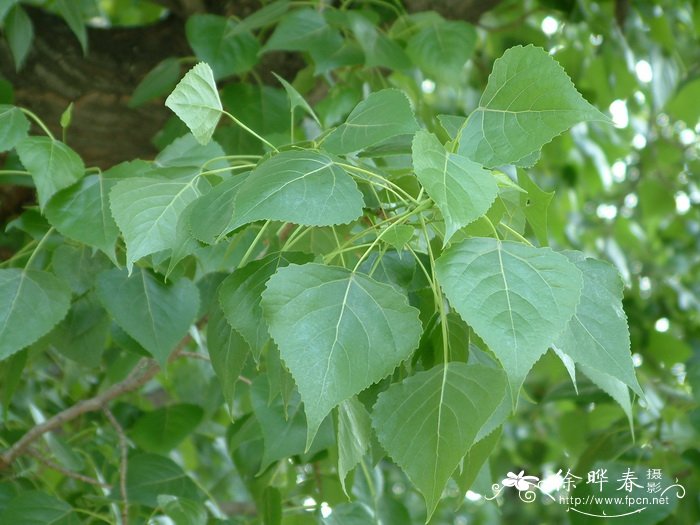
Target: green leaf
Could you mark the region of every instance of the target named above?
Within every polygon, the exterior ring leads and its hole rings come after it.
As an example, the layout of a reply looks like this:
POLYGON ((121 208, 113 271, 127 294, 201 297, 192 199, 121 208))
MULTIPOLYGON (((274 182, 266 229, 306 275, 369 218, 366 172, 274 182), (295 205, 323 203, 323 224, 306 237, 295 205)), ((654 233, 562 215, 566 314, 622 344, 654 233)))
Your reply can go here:
POLYGON ((66 317, 51 333, 49 337, 49 343, 60 353, 64 356, 88 367, 97 367, 100 363, 110 330, 110 319, 107 313, 95 299, 93 294, 82 297, 75 301, 66 317))
POLYGON ((289 8, 289 2, 286 0, 278 0, 268 4, 254 12, 242 20, 236 27, 237 31, 245 30, 249 31, 270 25, 277 21, 285 15, 289 8))
POLYGON ((411 134, 419 129, 406 95, 397 89, 385 89, 371 94, 354 108, 344 123, 331 132, 322 142, 322 147, 327 151, 337 154, 345 154, 361 150, 395 136, 403 134, 411 134))
POLYGON ((235 207, 235 198, 244 182, 249 178, 249 172, 228 178, 197 199, 193 206, 190 219, 190 230, 194 237, 208 244, 213 244, 218 241, 219 237, 231 231, 230 225, 234 222, 233 216, 235 207))
POLYGON ((5 18, 4 23, 4 34, 7 41, 15 63, 16 70, 19 71, 23 65, 30 50, 34 34, 33 22, 19 4, 13 6, 5 18))
POLYGON ((364 203, 362 195, 353 179, 328 156, 314 151, 302 151, 294 150, 280 153, 258 165, 236 193, 233 222, 225 230, 230 231, 248 223, 263 219, 280 221, 312 226, 326 226, 349 223, 361 216, 364 203))
POLYGON ((211 141, 205 145, 199 144, 192 134, 188 133, 174 140, 159 153, 154 160, 153 164, 159 168, 180 167, 186 167, 197 168, 193 171, 199 172, 202 167, 206 164, 206 168, 211 170, 225 168, 230 166, 225 159, 215 160, 218 157, 224 157, 226 154, 222 147, 215 141, 211 141))
POLYGON ((372 413, 372 424, 383 447, 422 493, 426 502, 429 520, 449 479, 472 445, 477 433, 504 397, 507 385, 504 375, 501 371, 485 366, 452 362, 411 376, 380 394, 372 413))
POLYGON ((262 517, 262 521, 264 525, 281 525, 282 521, 282 501, 280 492, 277 488, 270 486, 266 486, 263 492, 262 517))
POLYGON ((473 485, 479 473, 485 464, 500 440, 501 434, 501 426, 497 430, 491 433, 486 437, 476 442, 471 448, 463 460, 462 470, 455 478, 461 493, 465 494, 473 485))
POLYGON ((339 37, 327 23, 321 12, 315 9, 306 8, 295 10, 283 18, 277 26, 263 48, 265 52, 274 50, 293 51, 311 51, 321 46, 331 47, 339 37))
POLYGON ((377 28, 376 24, 364 16, 357 12, 347 12, 350 17, 350 24, 355 38, 365 54, 365 65, 368 67, 384 67, 396 70, 403 70, 412 67, 411 61, 399 44, 389 38, 377 28))
POLYGON ((17 107, 9 105, 0 105, 0 152, 8 151, 13 148, 23 139, 27 136, 29 129, 29 122, 22 111, 17 107))
POLYGON ((51 224, 63 235, 74 240, 102 250, 112 261, 116 261, 115 246, 119 234, 119 230, 109 209, 108 194, 117 181, 106 178, 101 174, 96 174, 85 177, 75 184, 56 193, 47 204, 45 210, 45 215, 51 224))
POLYGON ((190 325, 194 322, 198 310, 199 298, 197 287, 190 280, 182 278, 166 286, 146 269, 139 268, 130 276, 123 270, 115 269, 104 272, 98 276, 97 291, 99 299, 118 325, 140 344, 163 365, 179 341, 186 335, 190 325))
POLYGON ((539 150, 542 146, 575 124, 584 121, 611 121, 582 98, 561 66, 543 49, 529 45, 510 48, 496 61, 477 109, 471 113, 459 135, 459 153, 487 167, 515 163, 539 150))
POLYGON ((212 70, 206 63, 201 62, 196 65, 186 74, 166 100, 165 105, 173 111, 188 127, 198 142, 204 145, 210 141, 223 111, 212 70))
POLYGON ((80 43, 83 53, 86 54, 88 47, 88 38, 80 2, 76 2, 73 0, 57 0, 55 6, 58 12, 64 19, 80 43))
POLYGON ((191 433, 200 423, 204 414, 202 409, 196 405, 181 403, 161 408, 145 413, 138 418, 128 433, 129 437, 142 449, 148 452, 167 454, 191 433))
POLYGON ((40 207, 44 208, 49 200, 56 192, 73 184, 83 177, 85 169, 84 163, 78 154, 62 142, 45 137, 28 137, 19 142, 16 147, 17 152, 22 163, 32 176, 37 190, 40 207))
MULTIPOLYGON (((165 457, 153 454, 143 454, 130 455, 126 479, 126 489, 129 502, 145 505, 154 508, 158 506, 158 496, 166 494, 180 498, 200 500, 200 491, 194 483, 176 463, 165 457)), ((118 487, 112 490, 112 497, 122 499, 118 487)))
POLYGON ((581 273, 566 257, 547 248, 537 248, 518 243, 487 238, 472 238, 448 248, 436 263, 437 277, 452 306, 497 356, 507 373, 514 403, 526 375, 532 366, 556 339, 573 315, 581 295, 582 283, 581 273))
POLYGON ((292 265, 279 269, 268 282, 266 291, 262 294, 262 306, 273 338, 279 347, 282 358, 293 376, 304 403, 308 421, 307 447, 310 444, 321 422, 335 406, 391 373, 418 345, 422 327, 416 309, 408 305, 406 297, 387 285, 379 283, 365 275, 352 272, 346 269, 315 264, 292 265))
POLYGON ((521 193, 520 198, 520 203, 528 222, 538 241, 541 246, 548 246, 548 211, 549 205, 554 195, 554 192, 546 192, 540 189, 530 178, 525 172, 518 171, 518 183, 527 193, 521 193))
POLYGON ((206 525, 207 521, 207 511, 203 504, 197 501, 185 498, 180 498, 169 495, 159 495, 157 498, 158 505, 168 517, 172 519, 175 525, 206 525))
POLYGON ((178 219, 188 205, 202 194, 200 187, 204 180, 199 178, 170 180, 159 178, 143 178, 139 177, 121 181, 110 191, 110 198, 112 214, 124 237, 127 250, 126 265, 130 272, 134 262, 147 255, 163 250, 176 248, 178 239, 178 219))
POLYGON ((257 39, 248 31, 237 30, 237 24, 233 19, 211 14, 196 14, 189 17, 186 24, 186 33, 187 39, 198 59, 209 64, 213 70, 214 78, 219 79, 232 75, 239 75, 248 71, 254 67, 258 60, 258 52, 260 47, 257 39))
POLYGON ((128 103, 129 107, 133 108, 137 107, 150 100, 164 95, 171 91, 176 85, 180 77, 180 60, 174 57, 170 57, 161 61, 150 71, 146 75, 136 87, 128 103))
POLYGON ((313 110, 308 103, 298 91, 282 77, 273 72, 273 74, 283 86, 290 100, 291 111, 293 112, 295 108, 300 107, 320 125, 321 123, 313 110))
POLYGON ((334 506, 330 515, 322 518, 322 525, 366 525, 378 523, 386 523, 383 521, 377 521, 373 513, 365 504, 357 502, 345 503, 340 505, 334 506))
POLYGON ((252 350, 257 361, 270 336, 261 305, 261 295, 269 278, 280 268, 293 264, 301 264, 312 261, 313 257, 307 254, 288 252, 269 255, 259 260, 250 262, 243 267, 236 270, 223 281, 219 289, 219 301, 230 326, 241 334, 252 350))
POLYGON ((11 500, 0 515, 0 523, 18 525, 79 525, 80 521, 71 506, 67 503, 41 491, 24 491, 11 500))
POLYGON ((616 269, 608 263, 587 257, 580 252, 567 251, 562 253, 581 271, 583 278, 583 287, 580 301, 573 316, 563 332, 556 341, 556 347, 569 356, 577 363, 611 376, 623 382, 643 398, 644 394, 636 378, 630 350, 630 338, 626 316, 622 307, 623 283, 616 269))
POLYGON ((498 193, 498 186, 494 177, 478 164, 465 157, 447 151, 434 135, 426 131, 418 131, 413 141, 413 164, 416 175, 428 194, 435 202, 441 211, 445 221, 445 230, 444 245, 448 242, 454 233, 487 212, 498 193))
POLYGON ((621 380, 609 374, 580 363, 578 365, 583 372, 592 382, 609 395, 620 405, 627 417, 630 425, 630 429, 633 435, 634 433, 632 406, 628 386, 621 380))
POLYGON ((70 305, 71 291, 64 283, 47 271, 13 269, 0 269, 0 360, 4 359, 32 343, 51 330, 67 313, 70 305))
POLYGON ((360 462, 369 449, 372 435, 370 416, 364 406, 354 396, 340 403, 338 407, 338 425, 337 432, 338 454, 338 473, 344 493, 349 496, 345 483, 348 475, 360 462))
POLYGON ((406 51, 416 65, 429 77, 437 80, 455 83, 460 79, 466 63, 472 54, 476 43, 476 29, 471 25, 462 21, 447 21, 435 16, 430 23, 421 29, 407 41, 406 51))
POLYGON ((306 440, 307 426, 299 396, 295 391, 292 396, 286 409, 281 397, 277 395, 271 403, 268 380, 265 376, 258 376, 253 382, 251 389, 251 401, 253 410, 262 430, 264 442, 264 451, 260 469, 261 474, 272 462, 307 452, 309 456, 334 445, 334 432, 331 418, 326 418, 312 442, 306 447, 306 440))
POLYGON ((229 415, 232 417, 235 388, 245 364, 250 348, 248 344, 238 332, 229 325, 219 305, 215 303, 211 309, 207 326, 207 347, 213 369, 221 386, 223 397, 229 408, 229 415))

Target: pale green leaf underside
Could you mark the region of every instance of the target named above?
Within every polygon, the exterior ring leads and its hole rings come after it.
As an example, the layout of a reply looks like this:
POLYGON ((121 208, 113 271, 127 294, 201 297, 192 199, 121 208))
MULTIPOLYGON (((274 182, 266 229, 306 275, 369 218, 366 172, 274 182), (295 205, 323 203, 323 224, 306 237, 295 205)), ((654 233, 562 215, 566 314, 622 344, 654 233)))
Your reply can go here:
POLYGON ((63 282, 50 273, 36 270, 22 270, 13 268, 0 270, 0 360, 4 359, 32 343, 47 333, 60 321, 64 318, 70 308, 71 291, 63 282))
POLYGON ((625 413, 628 419, 632 433, 634 433, 633 422, 632 404, 628 387, 625 383, 614 376, 583 364, 579 363, 578 366, 581 370, 592 382, 609 395, 619 404, 625 413))
POLYGON ((348 495, 345 483, 347 476, 359 463, 369 448, 371 441, 371 421, 370 416, 364 406, 355 396, 342 402, 338 407, 338 425, 337 434, 338 456, 338 473, 344 492, 348 495))
POLYGON ((39 203, 43 210, 48 201, 56 192, 73 184, 83 177, 85 169, 83 161, 72 149, 62 142, 45 137, 28 137, 18 143, 16 149, 22 163, 33 178, 37 191, 39 203))
POLYGON ((582 282, 581 272, 565 257, 547 248, 537 248, 518 243, 487 238, 472 238, 447 249, 436 263, 436 272, 441 285, 452 306, 498 357, 507 373, 514 401, 528 371, 539 358, 555 341, 573 315, 581 294, 582 282))
POLYGON ((444 243, 446 244, 455 232, 486 213, 493 202, 498 192, 498 186, 495 179, 490 172, 468 158, 448 152, 434 135, 426 131, 418 131, 413 141, 413 164, 416 175, 430 197, 435 201, 445 220, 445 234, 444 243))
POLYGON ((165 105, 173 111, 188 127, 199 143, 205 144, 210 141, 222 113, 222 107, 212 70, 206 63, 200 62, 191 69, 182 79, 166 100, 165 105))
POLYGON ((279 347, 281 356, 295 380, 304 403, 308 421, 307 445, 311 442, 320 423, 335 406, 391 373, 418 345, 421 329, 417 310, 408 305, 406 297, 387 285, 379 283, 365 275, 352 272, 346 269, 315 264, 291 265, 281 269, 270 279, 262 296, 262 306, 272 337, 279 347))
POLYGON ((267 324, 264 318, 261 304, 261 295, 269 278, 280 268, 287 266, 292 263, 303 264, 312 260, 312 256, 302 253, 287 252, 271 254, 259 260, 250 262, 243 267, 236 270, 223 281, 219 288, 219 302, 230 325, 240 333, 251 348, 254 356, 258 358, 264 346, 270 338, 267 324))
POLYGON ((380 395, 372 413, 372 423, 381 444, 394 461, 400 466, 424 496, 428 510, 428 519, 432 515, 448 480, 471 447, 478 432, 505 395, 507 384, 502 371, 481 365, 470 365, 452 361, 446 366, 437 366, 425 372, 420 372, 391 387, 380 395))
POLYGON ((0 152, 6 151, 12 149, 21 140, 26 137, 29 130, 29 122, 20 109, 16 107, 8 105, 0 105, 0 152))
POLYGON ((623 282, 615 268, 606 262, 585 257, 581 252, 567 251, 562 253, 583 273, 583 287, 580 302, 573 317, 556 341, 556 346, 576 362, 620 380, 641 396, 644 396, 635 375, 630 348, 630 338, 626 316, 622 307, 623 282))
POLYGON ((510 48, 496 61, 477 109, 470 115, 459 136, 459 153, 487 167, 515 163, 539 150, 542 146, 575 124, 584 121, 611 121, 582 98, 562 67, 543 49, 529 45, 510 48))
POLYGON ((248 223, 260 220, 274 220, 312 226, 327 226, 348 223, 361 216, 364 203, 362 195, 353 179, 328 156, 314 151, 295 151, 281 152, 260 164, 248 177, 235 194, 234 219, 225 231, 230 231, 248 223))
POLYGON ((197 287, 188 279, 182 278, 167 286, 145 269, 137 268, 131 276, 119 269, 114 269, 103 272, 98 276, 97 283, 98 298, 117 324, 161 363, 165 363, 170 353, 186 334, 190 326, 195 320, 199 305, 199 293, 197 287))
POLYGON ((111 209, 115 220, 124 237, 127 250, 126 266, 130 272, 134 262, 147 255, 163 250, 174 248, 178 238, 177 231, 178 219, 186 207, 200 195, 195 180, 173 180, 138 177, 119 182, 110 192, 111 209))
POLYGON ((395 89, 385 89, 371 94, 354 108, 344 123, 330 133, 321 144, 326 151, 336 154, 345 154, 361 150, 395 136, 405 134, 411 134, 419 129, 406 95, 395 89))

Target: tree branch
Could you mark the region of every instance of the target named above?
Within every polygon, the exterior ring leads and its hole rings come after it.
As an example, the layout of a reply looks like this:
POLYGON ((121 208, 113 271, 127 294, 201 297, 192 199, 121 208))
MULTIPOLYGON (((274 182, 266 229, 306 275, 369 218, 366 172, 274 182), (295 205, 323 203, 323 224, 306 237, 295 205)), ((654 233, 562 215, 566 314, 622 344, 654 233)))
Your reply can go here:
POLYGON ((29 455, 47 467, 64 475, 82 482, 105 488, 111 488, 111 485, 103 483, 96 479, 75 472, 67 469, 43 456, 40 452, 31 447, 27 449, 27 454, 29 455))
POLYGON ((117 434, 120 448, 120 461, 119 472, 120 488, 123 503, 121 511, 122 525, 129 525, 129 502, 126 488, 127 484, 128 456, 128 442, 124 430, 108 407, 104 405, 103 411, 117 434))
POLYGON ((94 397, 83 400, 55 415, 30 430, 0 456, 0 470, 7 468, 20 456, 26 453, 31 444, 46 433, 54 430, 86 413, 101 410, 112 400, 126 393, 137 390, 151 379, 159 372, 160 368, 155 361, 148 359, 142 359, 139 363, 124 380, 113 385, 103 392, 94 397))

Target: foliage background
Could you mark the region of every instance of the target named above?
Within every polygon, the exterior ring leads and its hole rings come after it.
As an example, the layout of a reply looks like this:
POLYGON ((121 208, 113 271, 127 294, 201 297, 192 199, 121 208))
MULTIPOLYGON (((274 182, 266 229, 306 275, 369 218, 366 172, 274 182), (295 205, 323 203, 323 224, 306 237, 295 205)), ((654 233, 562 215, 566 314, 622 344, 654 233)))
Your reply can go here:
MULTIPOLYGON (((487 471, 482 471, 471 491, 483 494, 509 471, 545 476, 562 468, 583 471, 598 461, 613 460, 639 469, 658 468, 684 485, 688 494, 666 515, 639 514, 636 523, 696 523, 700 516, 700 410, 700 333, 700 249, 699 72, 700 9, 696 2, 602 2, 549 0, 537 2, 488 2, 462 9, 448 2, 420 5, 385 2, 346 2, 336 7, 362 11, 380 32, 406 48, 395 19, 405 10, 440 9, 446 18, 464 18, 474 25, 474 48, 463 70, 438 61, 400 63, 400 57, 371 55, 359 30, 342 32, 347 47, 339 57, 322 56, 323 49, 272 51, 239 72, 224 66, 219 78, 224 106, 270 140, 290 132, 287 96, 269 72, 279 72, 309 100, 325 126, 339 124, 366 91, 394 85, 408 92, 421 121, 434 122, 436 114, 468 114, 477 104, 494 60, 514 45, 531 43, 552 52, 587 100, 616 119, 617 127, 578 126, 546 145, 530 176, 544 191, 555 191, 547 217, 552 246, 582 250, 614 263, 625 281, 624 307, 628 317, 637 372, 648 399, 635 405, 634 441, 625 414, 602 392, 581 382, 577 396, 563 367, 550 352, 537 363, 526 384, 527 397, 506 424, 487 471)), ((34 42, 13 44, 6 17, 1 59, 0 103, 16 103, 33 109, 59 134, 59 117, 70 101, 77 101, 67 140, 89 164, 105 167, 141 156, 148 158, 187 130, 161 109, 163 98, 193 60, 165 62, 156 99, 131 110, 127 106, 136 85, 159 60, 193 55, 183 24, 194 8, 213 8, 196 2, 167 2, 172 12, 164 19, 163 5, 120 0, 81 3, 75 10, 62 7, 66 2, 32 2, 24 6, 35 28, 34 42), (83 21, 112 27, 87 30, 85 57, 72 31, 54 16, 59 13, 79 37, 83 21), (45 64, 52 61, 72 79, 47 79, 45 64), (18 44, 29 49, 24 68, 14 71, 18 44), (111 40, 110 34, 125 38, 124 25, 133 26, 132 40, 111 40), (128 47, 136 41, 148 52, 128 47)), ((200 359, 177 359, 138 392, 118 398, 111 409, 137 452, 150 455, 134 460, 131 472, 134 520, 169 514, 175 521, 198 523, 205 507, 189 501, 209 499, 209 522, 249 523, 263 518, 275 524, 276 501, 282 501, 283 523, 318 523, 322 501, 334 508, 346 502, 327 452, 298 458, 256 478, 261 441, 243 416, 231 425, 210 363, 200 359), (185 503, 155 501, 162 487, 149 492, 148 486, 165 482, 185 503), (176 406, 164 423, 159 409, 176 406)), ((3 410, 0 437, 3 448, 37 423, 125 376, 140 357, 129 338, 113 326, 105 352, 71 355, 45 338, 0 365, 3 410)), ((64 469, 113 483, 118 481, 120 435, 100 411, 76 420, 66 431, 38 442, 36 454, 20 458, 0 483, 0 510, 41 490, 81 511, 64 518, 68 522, 116 521, 109 491, 65 475, 64 469)), ((385 461, 354 476, 353 498, 378 511, 383 523, 423 522, 423 501, 396 467, 385 461)), ((571 519, 559 505, 524 504, 511 494, 498 505, 463 496, 451 485, 433 523, 556 523, 571 519)), ((8 261, 29 241, 42 238, 47 229, 20 177, 3 174, 1 256, 8 261)), ((262 147, 233 126, 221 127, 215 137, 228 154, 262 147)), ((212 7, 243 19, 259 7, 234 3, 212 7)), ((248 386, 238 385, 239 416, 250 411, 248 386)), ((294 125, 300 134, 314 124, 298 112, 294 125)), ((17 168, 18 159, 11 152, 3 157, 6 170, 17 168)), ((263 42, 272 29, 266 24, 253 32, 263 42)), ((230 265, 244 253, 232 253, 222 265, 230 265)), ((250 363, 242 376, 256 375, 250 363)), ((327 523, 346 523, 336 514, 327 523)))

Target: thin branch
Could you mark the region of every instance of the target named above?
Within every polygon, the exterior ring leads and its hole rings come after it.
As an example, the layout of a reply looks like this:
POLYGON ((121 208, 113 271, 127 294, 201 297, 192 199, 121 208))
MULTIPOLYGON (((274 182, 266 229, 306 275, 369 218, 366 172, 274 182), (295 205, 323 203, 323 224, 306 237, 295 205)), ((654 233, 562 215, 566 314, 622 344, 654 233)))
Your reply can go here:
POLYGON ((128 525, 129 521, 129 504, 126 486, 127 486, 128 454, 128 442, 124 430, 108 407, 104 405, 103 411, 117 434, 119 442, 120 452, 119 478, 123 504, 121 509, 122 525, 128 525))
POLYGON ((188 358, 201 360, 209 362, 210 360, 209 356, 206 355, 201 353, 195 352, 187 352, 183 351, 178 354, 179 357, 183 357, 188 358))
POLYGON ((103 483, 96 479, 75 472, 65 468, 42 455, 39 451, 31 447, 27 449, 27 454, 32 457, 45 466, 62 474, 67 477, 75 479, 82 482, 105 488, 111 489, 111 485, 103 483))
POLYGON ((26 453, 31 444, 46 433, 59 428, 66 423, 75 419, 84 414, 100 410, 114 399, 124 394, 137 390, 159 373, 160 367, 155 361, 143 358, 124 380, 111 386, 111 387, 94 397, 80 401, 55 415, 31 429, 0 456, 0 470, 7 468, 20 456, 26 453))

